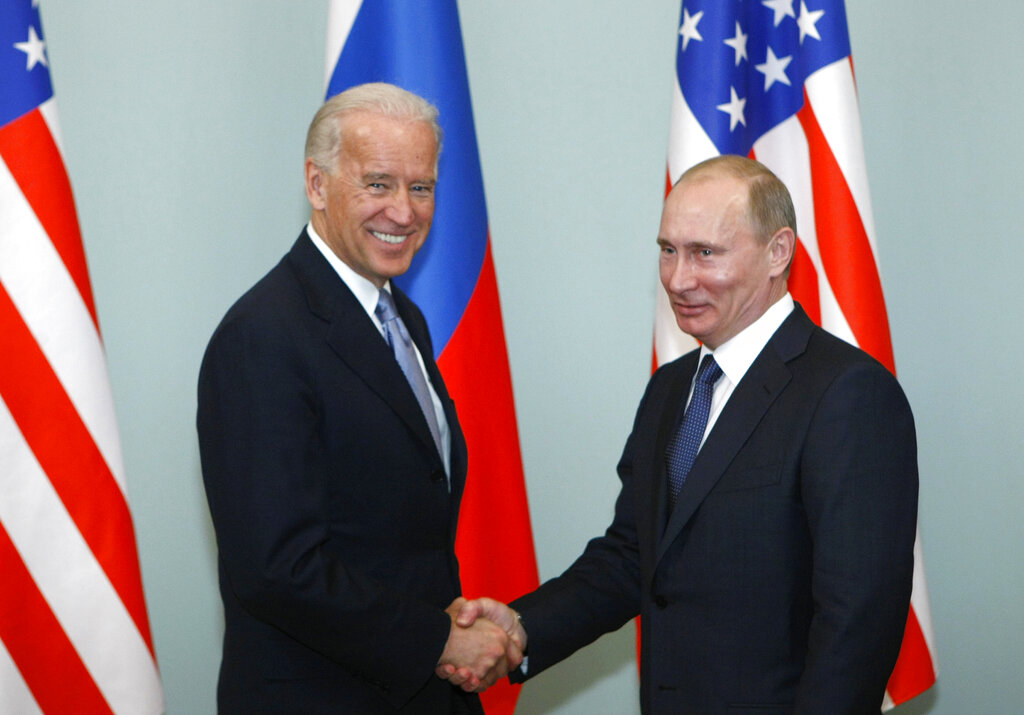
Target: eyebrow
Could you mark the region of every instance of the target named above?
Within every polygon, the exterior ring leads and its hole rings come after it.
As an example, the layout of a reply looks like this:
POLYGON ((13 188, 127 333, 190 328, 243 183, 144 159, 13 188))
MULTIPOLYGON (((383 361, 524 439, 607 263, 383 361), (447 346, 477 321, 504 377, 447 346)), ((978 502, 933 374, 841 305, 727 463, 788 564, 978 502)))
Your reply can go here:
MULTIPOLYGON (((384 172, 371 172, 363 175, 363 180, 366 181, 378 180, 395 179, 394 175, 384 172)), ((437 183, 437 179, 432 177, 422 178, 412 180, 410 183, 435 185, 437 183)))

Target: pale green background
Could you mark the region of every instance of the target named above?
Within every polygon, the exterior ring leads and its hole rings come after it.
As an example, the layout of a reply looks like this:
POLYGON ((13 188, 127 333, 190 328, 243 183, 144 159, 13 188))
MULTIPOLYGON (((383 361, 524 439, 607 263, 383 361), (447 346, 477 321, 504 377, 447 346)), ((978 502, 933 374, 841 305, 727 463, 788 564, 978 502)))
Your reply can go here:
MULTIPOLYGON (((287 250, 307 216, 301 169, 304 128, 321 100, 327 1, 43 0, 43 17, 66 149, 108 354, 150 613, 170 713, 212 713, 222 620, 215 580, 215 548, 201 485, 194 425, 196 376, 205 343, 227 306, 287 250)), ((1022 335, 1021 127, 1024 5, 1012 1, 849 0, 848 8, 883 277, 899 375, 917 415, 920 443, 921 521, 941 671, 938 687, 899 713, 1012 713, 1024 710, 1020 641, 1024 634, 1021 404, 1024 391, 1017 377, 1022 335)), ((618 486, 613 469, 649 371, 656 270, 655 238, 662 194, 679 1, 461 0, 460 7, 541 577, 557 575, 607 523, 618 486)), ((539 677, 522 691, 520 713, 613 714, 637 712, 632 625, 539 677)))

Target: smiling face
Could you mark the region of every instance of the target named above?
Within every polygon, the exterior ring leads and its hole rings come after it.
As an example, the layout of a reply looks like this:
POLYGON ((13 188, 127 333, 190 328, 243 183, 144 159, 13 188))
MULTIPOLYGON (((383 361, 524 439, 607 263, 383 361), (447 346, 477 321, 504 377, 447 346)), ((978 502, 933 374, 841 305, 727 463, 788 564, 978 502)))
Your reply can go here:
POLYGON ((437 142, 431 125, 425 121, 394 118, 367 111, 355 111, 335 121, 342 121, 340 147, 333 167, 320 167, 311 159, 306 160, 306 192, 313 210, 312 225, 335 254, 354 270, 380 288, 386 281, 407 272, 413 258, 426 240, 434 214, 437 155, 437 142))
POLYGON ((748 217, 748 180, 713 172, 685 180, 674 187, 665 202, 659 234, 661 282, 666 291, 679 327, 714 350, 754 322, 787 291, 785 274, 793 248, 794 235, 790 228, 780 229, 766 241, 756 235, 748 217))

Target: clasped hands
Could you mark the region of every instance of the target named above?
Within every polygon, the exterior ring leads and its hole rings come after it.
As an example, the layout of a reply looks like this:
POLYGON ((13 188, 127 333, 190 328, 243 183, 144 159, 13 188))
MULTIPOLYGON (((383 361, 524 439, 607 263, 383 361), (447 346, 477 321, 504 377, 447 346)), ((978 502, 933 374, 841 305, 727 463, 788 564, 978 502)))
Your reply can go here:
POLYGON ((452 621, 450 635, 435 671, 438 677, 445 679, 467 692, 482 692, 521 664, 526 646, 526 633, 517 616, 516 612, 503 603, 487 598, 480 598, 471 601, 461 597, 454 600, 446 610, 452 621))

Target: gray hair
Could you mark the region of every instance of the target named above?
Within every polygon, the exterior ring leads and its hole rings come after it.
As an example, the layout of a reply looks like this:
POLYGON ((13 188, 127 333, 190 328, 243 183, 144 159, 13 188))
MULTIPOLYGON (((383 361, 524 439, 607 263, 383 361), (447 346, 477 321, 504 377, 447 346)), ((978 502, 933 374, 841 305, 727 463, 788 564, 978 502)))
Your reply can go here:
POLYGON ((430 125, 436 140, 438 159, 440 155, 443 136, 437 108, 422 97, 392 84, 378 82, 354 86, 328 99, 319 109, 313 119, 308 130, 305 148, 305 159, 312 159, 316 166, 327 172, 331 171, 341 145, 344 116, 356 112, 369 112, 392 118, 413 121, 425 121, 430 125))

